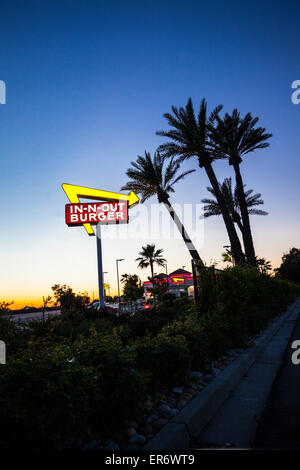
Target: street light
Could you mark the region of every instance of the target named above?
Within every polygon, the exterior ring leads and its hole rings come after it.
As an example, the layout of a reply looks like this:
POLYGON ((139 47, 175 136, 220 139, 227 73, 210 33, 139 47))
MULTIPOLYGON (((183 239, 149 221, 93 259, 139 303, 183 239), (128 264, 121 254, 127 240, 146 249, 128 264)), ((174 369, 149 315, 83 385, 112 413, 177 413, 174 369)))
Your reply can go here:
POLYGON ((118 300, 120 304, 120 290, 119 281, 119 277, 118 262, 120 262, 124 260, 125 259, 116 259, 117 275, 118 291, 118 300))
POLYGON ((163 264, 164 268, 165 266, 166 271, 166 275, 168 275, 167 264, 168 263, 163 264))

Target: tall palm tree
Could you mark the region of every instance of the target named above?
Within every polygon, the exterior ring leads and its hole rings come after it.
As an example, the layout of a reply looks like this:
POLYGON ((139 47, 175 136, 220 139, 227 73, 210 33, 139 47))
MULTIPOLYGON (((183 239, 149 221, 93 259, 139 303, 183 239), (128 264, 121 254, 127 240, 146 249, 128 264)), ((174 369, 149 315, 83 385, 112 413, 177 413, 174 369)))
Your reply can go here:
POLYGON ((266 133, 266 128, 260 127, 255 127, 258 121, 258 117, 253 118, 249 112, 242 118, 238 110, 234 109, 231 115, 226 112, 222 120, 217 114, 216 118, 217 124, 212 130, 212 138, 215 144, 215 155, 219 157, 227 157, 229 160, 229 165, 233 166, 235 172, 238 200, 244 229, 243 232, 243 238, 246 256, 248 263, 255 266, 257 264, 252 236, 245 192, 244 191, 244 185, 240 170, 240 165, 243 161, 242 157, 255 150, 268 147, 270 143, 266 141, 273 135, 266 133))
POLYGON ((226 157, 220 153, 214 153, 214 143, 212 140, 215 120, 223 106, 218 106, 214 110, 208 117, 207 112, 207 104, 205 99, 201 100, 200 109, 196 119, 192 101, 190 98, 185 107, 177 108, 172 105, 172 113, 165 113, 164 116, 173 129, 166 131, 159 131, 155 134, 170 138, 171 142, 160 145, 158 149, 164 156, 169 157, 179 156, 179 162, 193 157, 197 158, 199 167, 204 169, 215 192, 224 221, 230 241, 234 258, 236 262, 244 262, 245 258, 241 246, 235 227, 233 223, 223 195, 220 189, 219 184, 212 166, 213 160, 226 157))
POLYGON ((178 175, 178 171, 181 164, 172 158, 164 169, 165 159, 159 153, 155 153, 152 160, 150 152, 145 152, 145 157, 139 156, 136 162, 131 162, 132 167, 127 170, 126 174, 130 179, 122 189, 125 190, 133 191, 140 195, 142 203, 155 194, 159 202, 164 204, 180 232, 187 247, 191 255, 192 259, 201 260, 199 254, 187 233, 183 225, 177 215, 169 200, 169 194, 174 192, 174 185, 195 170, 186 171, 178 175))
POLYGON ((155 263, 160 266, 164 266, 166 262, 165 258, 162 257, 163 249, 156 249, 155 244, 147 244, 146 246, 142 247, 142 249, 139 253, 140 256, 134 261, 139 261, 138 266, 138 267, 142 269, 146 268, 150 266, 151 272, 151 279, 153 280, 154 276, 154 272, 153 268, 155 263))
MULTIPOLYGON (((223 182, 220 186, 221 191, 223 194, 230 213, 232 218, 233 222, 236 223, 243 234, 244 228, 242 221, 241 212, 239 203, 237 187, 236 186, 234 192, 232 189, 232 178, 225 178, 223 182)), ((254 190, 250 189, 245 192, 246 202, 249 214, 260 215, 268 215, 268 212, 261 210, 256 209, 255 207, 262 204, 263 206, 264 202, 261 198, 261 193, 252 194, 254 190)), ((207 189, 214 197, 214 199, 205 198, 200 201, 205 204, 203 217, 206 218, 216 215, 221 215, 221 211, 217 200, 216 199, 214 189, 208 186, 207 189)))

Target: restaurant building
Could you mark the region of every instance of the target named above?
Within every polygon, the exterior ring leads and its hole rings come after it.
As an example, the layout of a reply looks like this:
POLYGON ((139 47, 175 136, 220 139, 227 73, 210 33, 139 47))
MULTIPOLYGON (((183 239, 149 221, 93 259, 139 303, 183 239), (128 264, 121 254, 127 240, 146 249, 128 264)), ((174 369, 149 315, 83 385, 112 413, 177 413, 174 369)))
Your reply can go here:
MULTIPOLYGON (((168 288, 167 292, 173 293, 178 297, 183 295, 187 295, 193 298, 193 278, 192 273, 183 269, 177 269, 168 275, 163 273, 154 276, 154 280, 155 284, 161 284, 168 283, 168 288)), ((144 294, 147 298, 151 293, 150 289, 153 287, 153 283, 151 281, 147 281, 143 283, 144 289, 144 294)))

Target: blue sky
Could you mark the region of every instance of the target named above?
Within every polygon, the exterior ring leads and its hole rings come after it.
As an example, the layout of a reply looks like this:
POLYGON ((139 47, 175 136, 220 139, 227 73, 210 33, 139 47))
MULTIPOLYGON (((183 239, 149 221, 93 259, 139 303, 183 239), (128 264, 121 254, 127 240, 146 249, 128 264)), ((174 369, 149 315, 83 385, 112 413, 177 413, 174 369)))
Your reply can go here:
MULTIPOLYGON (((46 294, 55 282, 69 283, 77 290, 97 290, 95 241, 87 236, 82 228, 70 229, 64 223, 64 205, 67 201, 60 186, 62 182, 116 191, 127 181, 125 173, 130 161, 146 150, 153 152, 163 140, 154 131, 168 127, 162 115, 173 105, 183 106, 191 95, 196 109, 204 96, 210 108, 222 103, 226 112, 238 107, 242 114, 249 112, 260 117, 260 123, 274 135, 269 148, 247 156, 241 168, 246 185, 262 193, 269 216, 252 218, 253 231, 257 254, 271 260, 274 266, 279 265, 282 252, 299 245, 299 172, 299 128, 300 106, 291 103, 291 83, 300 77, 299 45, 300 5, 295 1, 254 2, 190 1, 113 2, 68 0, 40 1, 2 1, 0 25, 0 79, 5 81, 7 89, 7 103, 0 106, 1 129, 1 192, 0 297, 8 299, 37 299, 46 294)), ((135 273, 137 252, 144 241, 126 241, 120 242, 104 241, 104 268, 113 291, 116 287, 115 257, 124 257, 124 272, 135 273)), ((220 260, 223 244, 228 243, 222 220, 209 219, 205 224, 204 242, 199 248, 205 261, 220 260)), ((196 204, 206 195, 207 176, 199 170, 178 185, 172 201, 196 204)), ((171 269, 191 264, 185 246, 179 241, 156 243, 164 248, 171 269)), ((233 174, 226 162, 218 162, 214 168, 220 180, 233 174)), ((192 159, 184 168, 198 168, 192 159)), ((143 279, 150 273, 139 272, 143 279)))

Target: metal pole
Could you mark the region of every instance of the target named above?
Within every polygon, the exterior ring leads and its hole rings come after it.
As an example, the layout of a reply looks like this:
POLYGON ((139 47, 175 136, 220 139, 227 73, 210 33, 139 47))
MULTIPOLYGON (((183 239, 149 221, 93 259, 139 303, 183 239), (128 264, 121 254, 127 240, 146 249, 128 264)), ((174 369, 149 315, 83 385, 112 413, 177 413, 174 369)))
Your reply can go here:
POLYGON ((98 272, 98 276, 99 296, 99 303, 100 309, 104 308, 103 284, 103 279, 102 260, 102 256, 101 235, 101 226, 99 222, 96 227, 96 231, 97 249, 97 256, 98 272))
POLYGON ((116 260, 117 270, 117 276, 118 292, 118 300, 120 303, 120 293, 119 280, 119 276, 118 265, 118 261, 120 260, 116 260))

